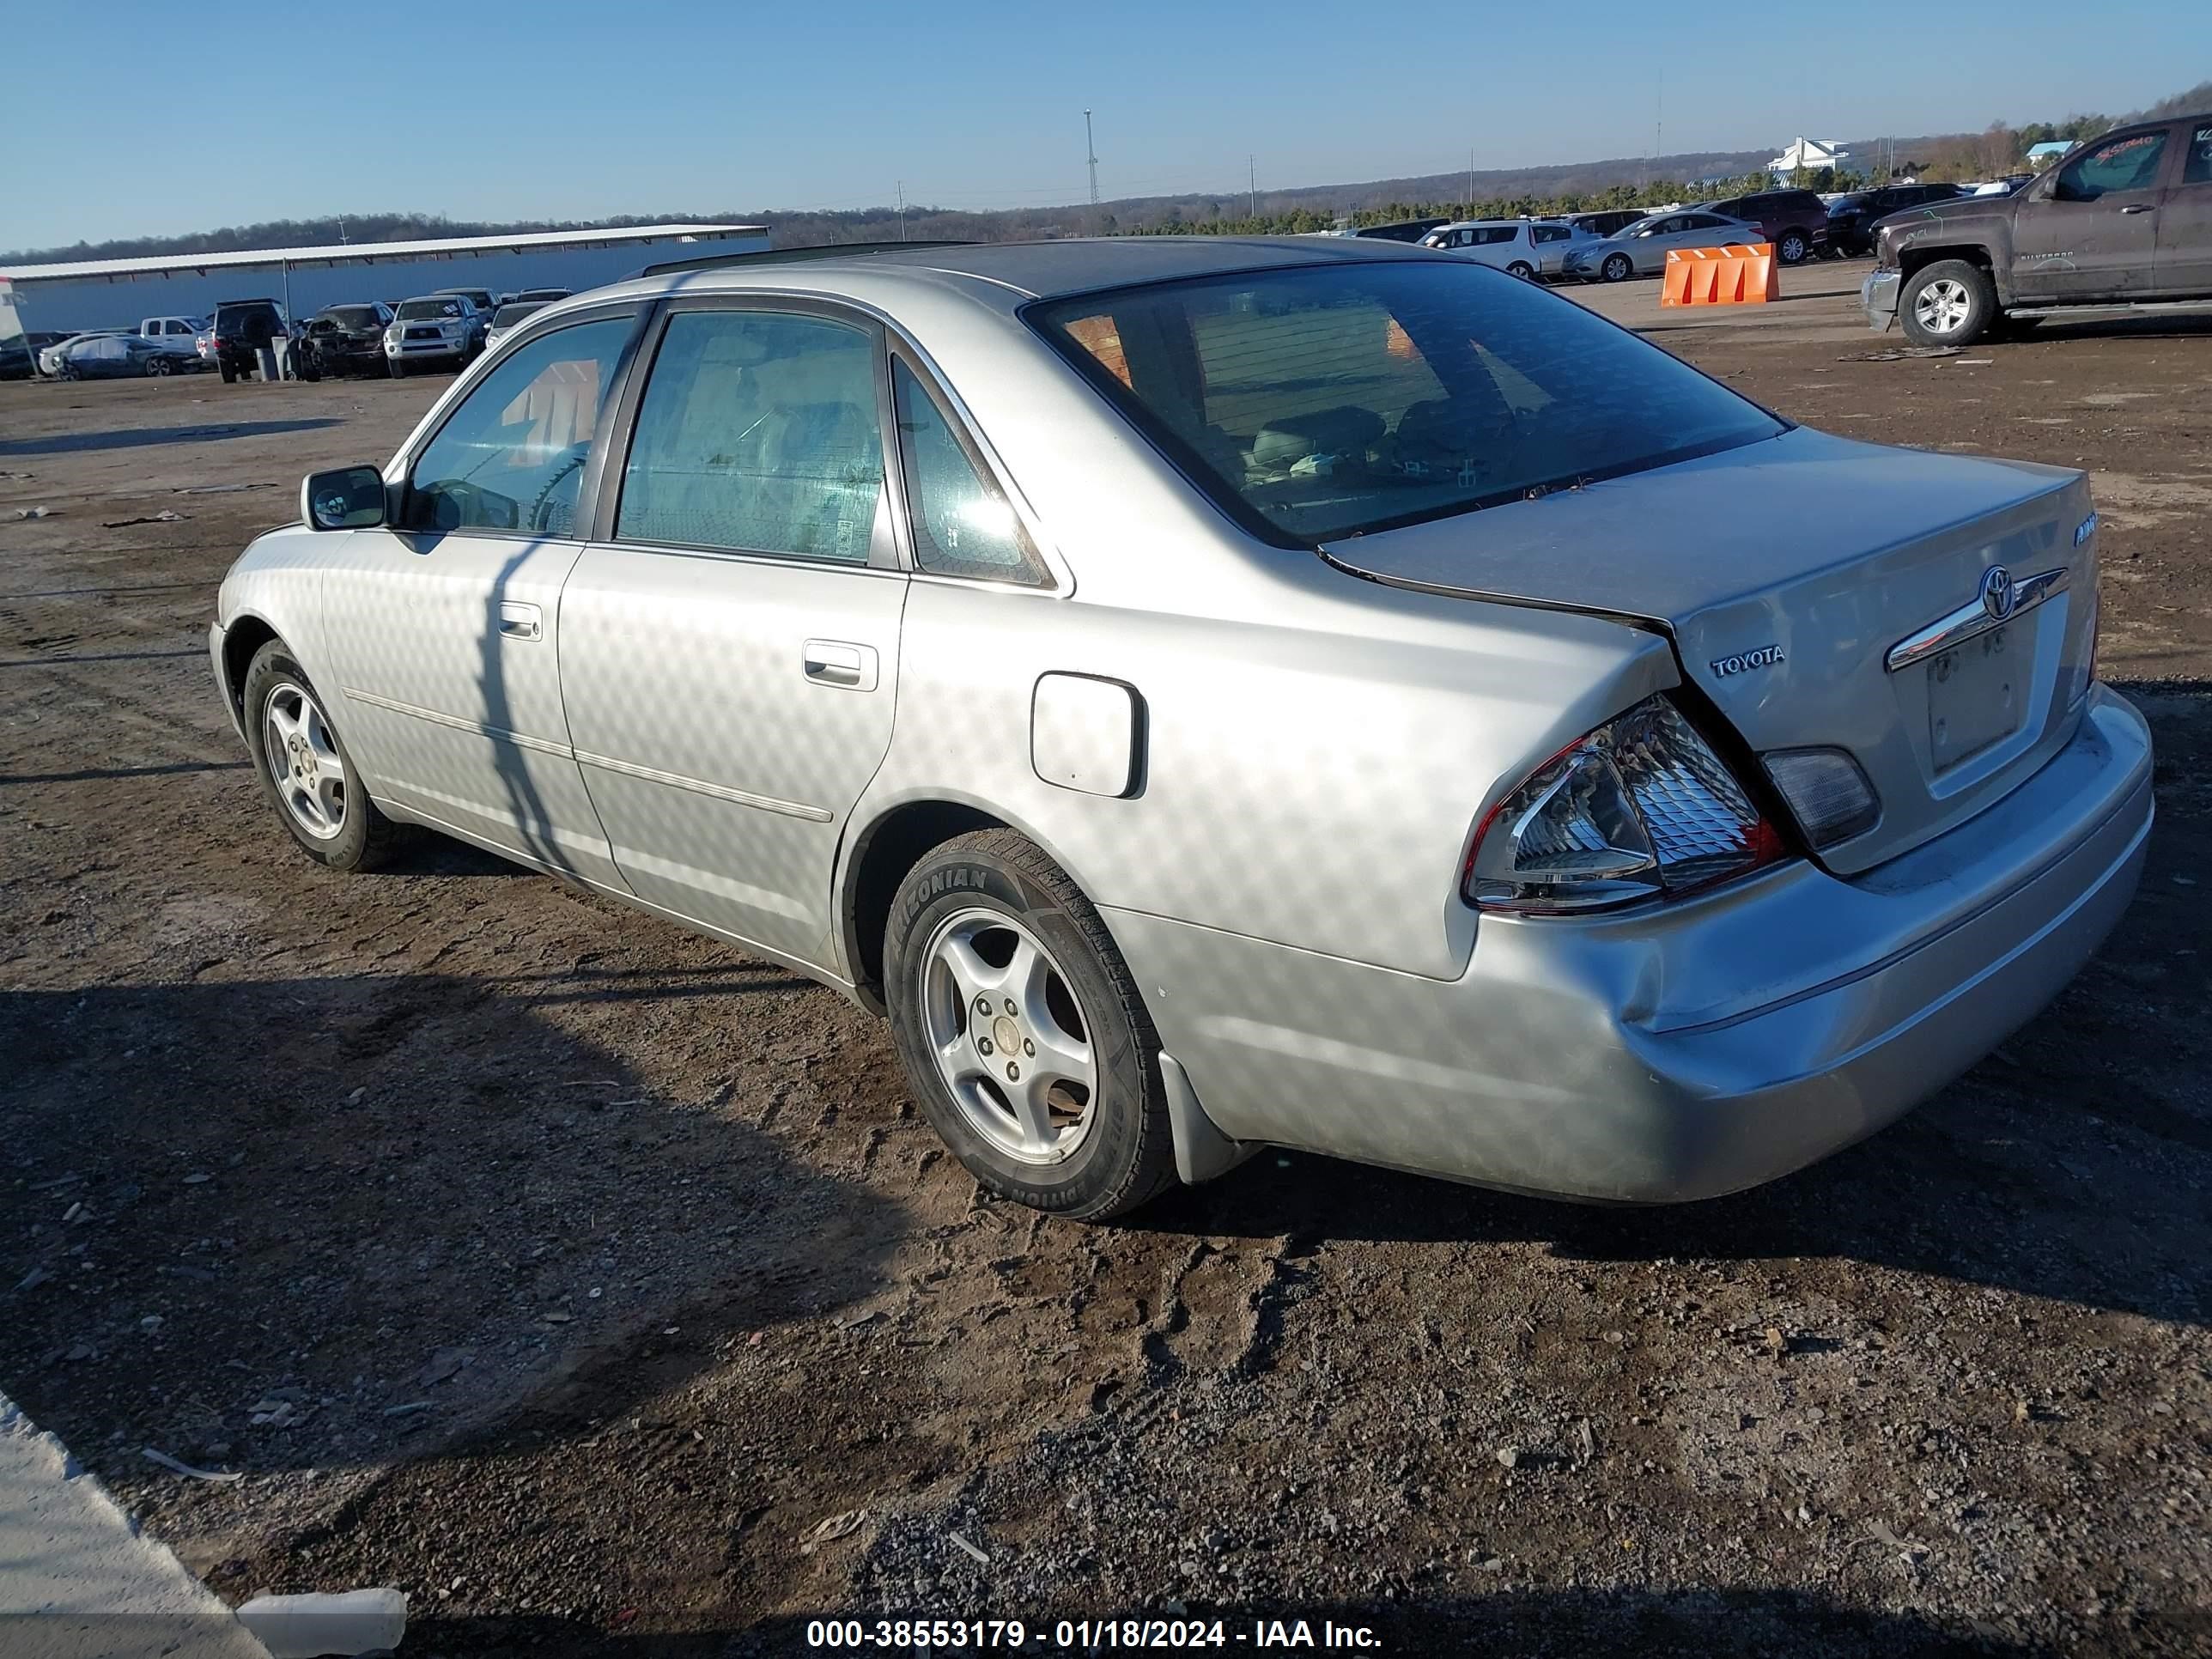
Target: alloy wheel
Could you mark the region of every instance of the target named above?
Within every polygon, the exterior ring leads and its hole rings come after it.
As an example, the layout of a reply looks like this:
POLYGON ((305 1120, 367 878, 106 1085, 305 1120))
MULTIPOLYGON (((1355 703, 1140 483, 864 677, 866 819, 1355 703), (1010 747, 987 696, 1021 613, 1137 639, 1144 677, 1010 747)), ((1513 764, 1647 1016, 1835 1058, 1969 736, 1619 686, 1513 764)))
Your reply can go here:
POLYGON ((1926 284, 1914 299, 1914 314, 1918 325, 1929 334, 1942 336, 1957 332, 1964 326, 1972 311, 1972 297, 1965 283, 1955 279, 1942 278, 1926 284))
POLYGON ((1097 1070, 1091 1030, 1071 984, 1048 948, 1027 927, 1001 910, 974 907, 954 913, 936 927, 922 955, 922 1006, 927 1038, 940 1078, 969 1127, 996 1150, 1023 1163, 1042 1165, 1063 1163, 1081 1146, 1094 1124, 1097 1070))
POLYGON ((319 841, 337 839, 344 828, 350 787, 346 769, 324 713, 310 694, 297 683, 287 680, 275 685, 264 702, 264 746, 269 774, 285 810, 302 832, 319 841))

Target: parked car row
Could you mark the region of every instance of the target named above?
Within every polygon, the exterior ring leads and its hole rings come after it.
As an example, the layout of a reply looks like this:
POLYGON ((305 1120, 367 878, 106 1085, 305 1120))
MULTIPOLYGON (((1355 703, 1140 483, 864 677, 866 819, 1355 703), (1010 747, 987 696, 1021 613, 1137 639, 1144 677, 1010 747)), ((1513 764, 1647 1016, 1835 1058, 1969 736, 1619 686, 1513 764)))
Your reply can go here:
POLYGON ((1420 239, 1421 245, 1460 255, 1526 278, 1573 278, 1587 282, 1617 282, 1662 271, 1668 252, 1679 248, 1771 244, 1783 264, 1795 265, 1827 252, 1831 245, 1829 210, 1810 190, 1779 190, 1656 212, 1622 209, 1553 218, 1456 222, 1435 228, 1420 239))
POLYGON ((22 368, 51 378, 73 380, 167 374, 213 368, 226 383, 253 377, 264 349, 281 341, 288 345, 292 373, 305 380, 353 374, 402 376, 419 367, 464 367, 535 308, 570 295, 566 289, 539 288, 501 295, 479 287, 447 289, 401 302, 363 301, 332 305, 296 325, 276 299, 260 297, 222 301, 211 318, 171 316, 143 319, 135 327, 25 335, 22 368))

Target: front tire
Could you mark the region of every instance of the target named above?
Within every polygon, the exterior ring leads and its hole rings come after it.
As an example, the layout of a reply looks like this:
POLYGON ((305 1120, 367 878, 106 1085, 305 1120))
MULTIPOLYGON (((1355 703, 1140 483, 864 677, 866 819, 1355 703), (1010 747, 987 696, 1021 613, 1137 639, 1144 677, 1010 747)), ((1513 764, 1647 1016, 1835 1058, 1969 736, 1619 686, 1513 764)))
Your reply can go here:
POLYGON ((1633 262, 1626 253, 1616 253, 1607 257, 1601 267, 1602 279, 1608 283, 1620 283, 1629 279, 1633 275, 1633 262))
POLYGON ((884 986, 895 1042, 925 1114, 960 1162, 988 1189, 1049 1213, 1089 1221, 1121 1215, 1145 1203, 1174 1182, 1174 1154, 1158 1060, 1160 1044, 1135 983, 1093 905, 1042 849, 1012 830, 1000 828, 962 836, 932 850, 908 873, 894 900, 884 945, 884 986))
POLYGON ((1924 267, 1907 280, 1899 308, 1905 334, 1913 344, 1924 347, 1966 347, 1985 336, 1997 316, 1996 295, 1989 272, 1964 260, 1942 260, 1924 267))
POLYGON ((156 356, 148 359, 145 372, 147 377, 166 377, 173 372, 173 366, 166 356, 156 356))
POLYGON ((396 379, 406 378, 410 371, 408 367, 402 359, 395 356, 387 358, 387 368, 390 378, 396 379))
POLYGON ((388 854, 398 828, 376 807, 312 683, 283 642, 271 640, 255 654, 245 677, 242 700, 249 746, 264 793, 300 848, 310 858, 332 870, 349 872, 373 868, 388 854))

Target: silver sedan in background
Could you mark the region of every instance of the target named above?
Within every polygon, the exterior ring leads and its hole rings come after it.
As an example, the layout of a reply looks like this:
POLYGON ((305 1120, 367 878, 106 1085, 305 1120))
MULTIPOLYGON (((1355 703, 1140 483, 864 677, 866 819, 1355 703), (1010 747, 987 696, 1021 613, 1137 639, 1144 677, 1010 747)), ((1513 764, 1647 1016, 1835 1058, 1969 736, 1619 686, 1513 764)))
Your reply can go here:
POLYGON ((1705 210, 1687 210, 1650 215, 1609 237, 1577 241, 1570 246, 1564 261, 1564 275, 1586 281, 1620 282, 1638 275, 1656 275, 1663 271, 1669 251, 1726 246, 1755 246, 1767 240, 1759 227, 1705 210))
POLYGON ((730 261, 594 290, 533 314, 450 388, 391 459, 309 477, 298 522, 257 538, 222 581, 210 646, 222 696, 290 844, 333 870, 363 869, 426 825, 785 964, 884 1013, 921 1110, 988 1188, 1067 1217, 1109 1217, 1271 1142, 1524 1191, 1606 1201, 1694 1200, 1778 1176, 1882 1127, 2041 1013, 2128 905, 2152 823, 2150 738, 2136 710, 2094 679, 2098 524, 2078 471, 1869 445, 1792 426, 1586 309, 1495 270, 1385 241, 1137 238, 730 261))

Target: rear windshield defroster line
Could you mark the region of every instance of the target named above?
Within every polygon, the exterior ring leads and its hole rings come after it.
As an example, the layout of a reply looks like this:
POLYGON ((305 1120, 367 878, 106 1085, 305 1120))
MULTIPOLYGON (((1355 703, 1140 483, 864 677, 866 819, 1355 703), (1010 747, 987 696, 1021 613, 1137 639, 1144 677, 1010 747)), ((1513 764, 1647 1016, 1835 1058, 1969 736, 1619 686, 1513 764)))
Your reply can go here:
POLYGON ((1023 318, 1227 514, 1263 541, 1295 549, 1458 514, 1695 458, 1779 434, 1788 423, 1631 333, 1526 281, 1448 257, 1278 268, 1099 291, 1024 307, 1023 318))

